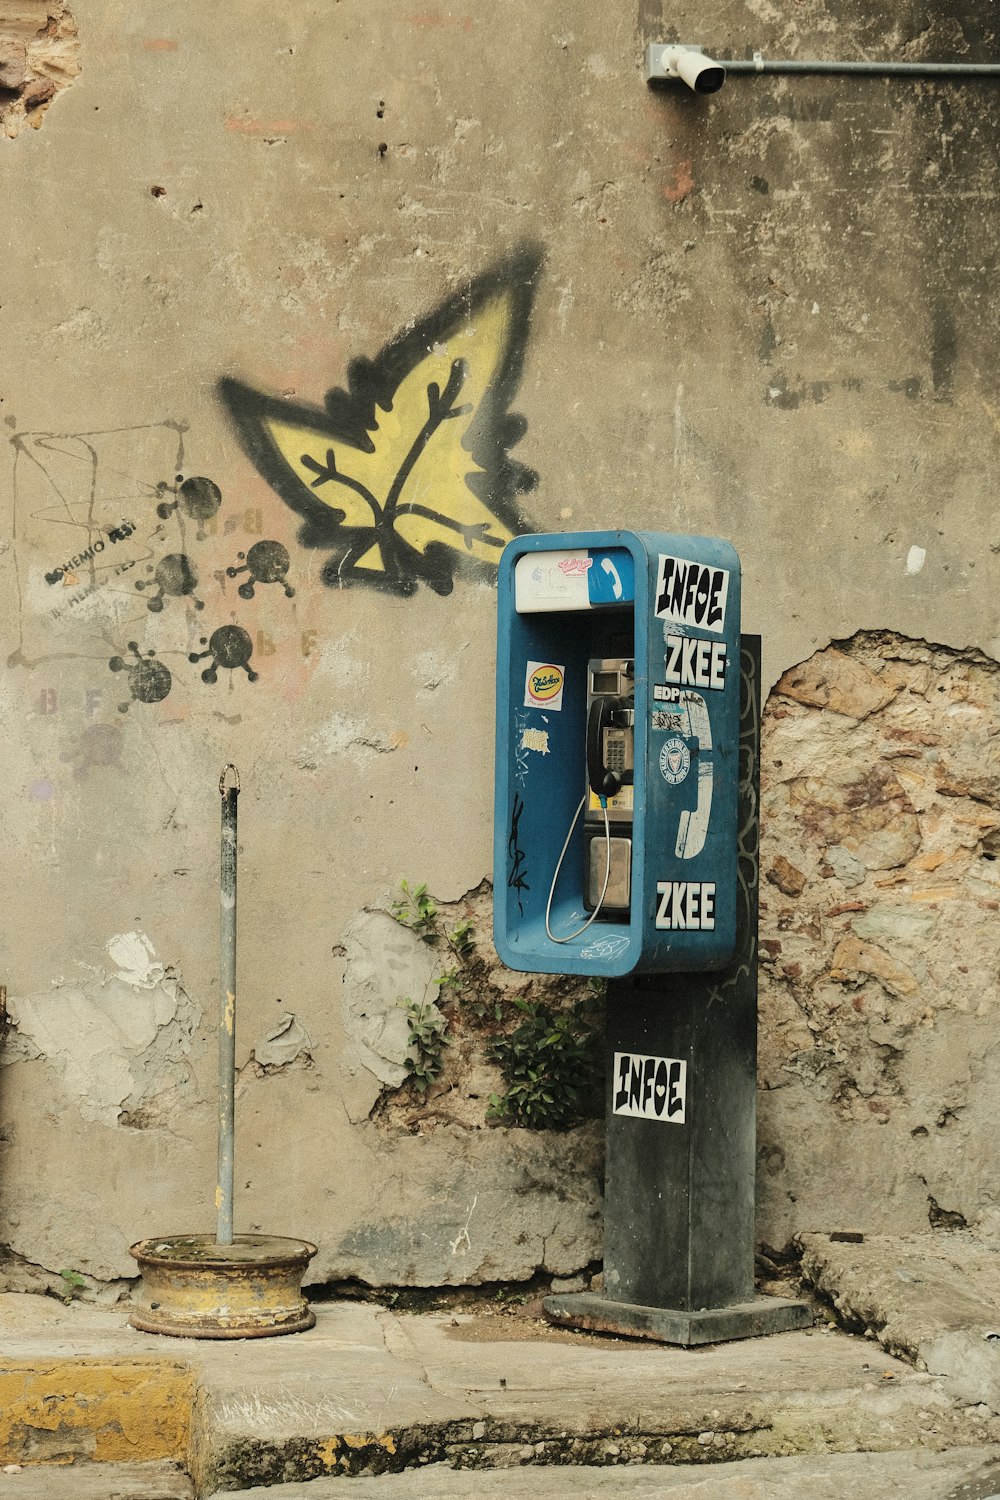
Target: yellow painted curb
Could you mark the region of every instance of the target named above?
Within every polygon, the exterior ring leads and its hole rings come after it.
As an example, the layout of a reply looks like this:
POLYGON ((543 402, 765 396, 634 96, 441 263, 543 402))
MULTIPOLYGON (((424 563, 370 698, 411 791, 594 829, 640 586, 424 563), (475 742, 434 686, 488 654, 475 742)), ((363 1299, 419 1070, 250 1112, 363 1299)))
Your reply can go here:
POLYGON ((184 1363, 151 1359, 66 1358, 43 1361, 4 1361, 0 1366, 0 1462, 26 1464, 70 1464, 81 1460, 110 1463, 168 1460, 179 1463, 187 1462, 197 1381, 196 1372, 184 1363))

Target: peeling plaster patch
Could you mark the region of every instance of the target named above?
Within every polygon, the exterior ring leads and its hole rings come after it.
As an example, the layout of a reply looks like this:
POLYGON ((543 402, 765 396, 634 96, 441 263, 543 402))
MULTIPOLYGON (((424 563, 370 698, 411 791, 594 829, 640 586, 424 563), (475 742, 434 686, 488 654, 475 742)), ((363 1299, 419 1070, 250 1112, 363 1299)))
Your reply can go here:
POLYGON ((303 1054, 311 1058, 312 1040, 293 1013, 285 1012, 277 1024, 266 1033, 265 1037, 254 1045, 253 1054, 255 1061, 262 1066, 284 1067, 303 1054))
POLYGON ((17 1030, 4 1049, 3 1062, 44 1059, 60 1078, 65 1095, 76 1104, 84 1118, 108 1125, 150 1126, 163 1122, 169 1105, 185 1098, 191 1082, 186 1061, 200 1020, 200 1009, 157 960, 149 940, 137 932, 111 938, 106 947, 119 972, 111 975, 97 968, 83 985, 67 985, 59 980, 50 991, 10 999, 8 1008, 17 1030))
POLYGON ((781 897, 762 891, 760 939, 760 1143, 765 1170, 758 1179, 758 1222, 770 1243, 783 1243, 803 1223, 838 1220, 874 1233, 944 1226, 940 1213, 957 1214, 972 1226, 996 1208, 991 1197, 997 990, 999 963, 1000 748, 995 731, 1000 705, 1000 667, 973 647, 960 651, 887 632, 862 632, 789 669, 771 693, 763 715, 760 806, 765 870, 782 866, 781 897), (851 1171, 824 1175, 815 1145, 837 1135, 851 1171))
POLYGON ((106 951, 119 970, 115 978, 139 988, 152 989, 165 978, 165 969, 156 959, 152 943, 144 933, 136 931, 113 936, 106 945, 106 951))
POLYGON ((906 573, 910 576, 915 575, 922 571, 926 560, 926 550, 913 544, 908 551, 906 562, 906 573))
POLYGON ((407 1076, 405 1061, 409 1047, 409 1025, 401 1002, 407 999, 432 1005, 437 998, 439 979, 438 960, 421 940, 387 913, 364 910, 354 917, 343 934, 346 953, 342 1010, 349 1045, 346 1052, 345 1102, 352 1120, 367 1117, 383 1086, 398 1088, 407 1076))

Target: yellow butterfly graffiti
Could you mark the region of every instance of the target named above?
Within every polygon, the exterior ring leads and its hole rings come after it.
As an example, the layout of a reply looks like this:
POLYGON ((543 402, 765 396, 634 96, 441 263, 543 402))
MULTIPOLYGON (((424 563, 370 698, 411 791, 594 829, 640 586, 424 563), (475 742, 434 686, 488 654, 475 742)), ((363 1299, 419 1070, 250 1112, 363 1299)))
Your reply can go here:
POLYGON ((534 486, 536 475, 508 455, 527 425, 507 409, 520 377, 540 252, 529 246, 464 287, 429 316, 389 343, 374 360, 354 360, 348 368, 348 390, 330 390, 323 410, 288 403, 227 377, 219 387, 251 459, 283 499, 305 519, 299 538, 305 546, 330 549, 320 575, 329 584, 343 586, 361 582, 409 595, 421 579, 441 595, 452 591, 454 569, 495 570, 503 546, 517 532, 528 528, 516 505, 517 496, 534 486))

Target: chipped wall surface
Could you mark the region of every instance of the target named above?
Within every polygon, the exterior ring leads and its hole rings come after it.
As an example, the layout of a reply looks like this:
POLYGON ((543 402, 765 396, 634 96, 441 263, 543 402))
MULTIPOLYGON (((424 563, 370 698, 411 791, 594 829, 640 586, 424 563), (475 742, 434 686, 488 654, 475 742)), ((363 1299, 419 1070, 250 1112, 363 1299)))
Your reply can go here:
MULTIPOLYGON (((995 84, 734 76, 711 98, 642 82, 644 45, 682 37, 724 56, 990 60, 998 54, 993 9, 967 0, 879 3, 560 6, 541 0, 409 11, 385 0, 295 8, 245 0, 236 28, 225 7, 148 0, 0 1, 0 158, 8 223, 0 301, 0 538, 6 743, 3 972, 14 1022, 0 1071, 0 1246, 49 1274, 66 1267, 107 1282, 130 1274, 132 1240, 213 1226, 219 770, 232 760, 242 772, 236 1224, 315 1240, 320 1278, 434 1283, 574 1270, 600 1256, 599 1126, 540 1135, 486 1122, 492 1074, 482 1044, 455 1046, 446 1097, 422 1101, 406 1077, 405 999, 437 1006, 445 966, 388 915, 403 877, 451 904, 472 893, 479 952, 489 955, 496 560, 513 533, 623 526, 725 536, 744 558, 744 628, 763 636, 766 724, 759 1233, 773 1244, 838 1217, 915 1228, 937 1212, 986 1223, 993 1209, 989 1135, 994 952, 994 664, 1000 652, 994 479, 1000 418, 995 239, 1000 113, 995 84)), ((496 997, 550 994, 484 960, 496 997)))
POLYGON ((81 67, 78 29, 69 7, 61 0, 0 0, 0 137, 14 138, 26 125, 39 129, 51 100, 78 76, 81 67))
POLYGON ((198 1009, 179 984, 154 959, 151 945, 142 933, 118 934, 105 946, 116 967, 112 973, 95 967, 89 980, 76 984, 56 979, 48 991, 16 998, 8 1008, 16 1032, 1 1061, 9 1063, 21 1058, 44 1059, 57 1075, 64 1095, 76 1103, 83 1118, 108 1124, 148 1125, 159 1111, 164 1118, 193 1097, 187 1061, 200 1020, 198 1009))
POLYGON ((777 1243, 803 1221, 830 1229, 858 1224, 885 1232, 972 1223, 994 1234, 1000 1222, 992 1137, 999 1104, 997 1074, 1000 989, 1000 747, 997 740, 1000 666, 977 650, 955 652, 888 633, 863 633, 785 673, 774 689, 766 714, 762 799, 764 841, 761 936, 761 1218, 777 1243))

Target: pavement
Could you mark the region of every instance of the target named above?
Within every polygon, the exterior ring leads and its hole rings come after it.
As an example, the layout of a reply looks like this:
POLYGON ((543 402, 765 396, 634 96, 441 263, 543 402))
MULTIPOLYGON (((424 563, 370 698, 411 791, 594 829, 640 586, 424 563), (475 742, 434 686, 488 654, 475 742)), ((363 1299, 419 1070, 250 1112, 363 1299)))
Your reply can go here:
MULTIPOLYGON (((473 1500, 650 1500, 844 1500, 859 1494, 877 1496, 879 1500, 995 1500, 1000 1482, 997 1450, 961 1449, 946 1453, 910 1452, 744 1460, 713 1467, 645 1465, 623 1469, 574 1466, 463 1471, 442 1463, 375 1478, 320 1478, 307 1482, 238 1491, 238 1500, 473 1500)), ((91 1466, 37 1471, 26 1480, 0 1473, 0 1494, 50 1500, 189 1500, 194 1493, 182 1472, 166 1465, 91 1466)))
POLYGON ((0 1294, 0 1498, 6 1500, 189 1500, 238 1494, 250 1500, 412 1500, 523 1495, 535 1500, 689 1495, 694 1500, 781 1500, 786 1495, 852 1500, 856 1491, 911 1500, 981 1500, 1000 1495, 1000 1365, 997 1254, 969 1250, 970 1279, 957 1290, 934 1255, 944 1243, 929 1235, 922 1245, 840 1246, 819 1238, 807 1249, 829 1301, 839 1300, 861 1334, 844 1333, 823 1318, 812 1328, 690 1350, 570 1330, 498 1309, 409 1313, 365 1302, 321 1302, 313 1330, 283 1337, 232 1341, 167 1338, 130 1329, 127 1305, 98 1306, 24 1294, 0 1294), (865 1252, 883 1279, 864 1307, 865 1252))

